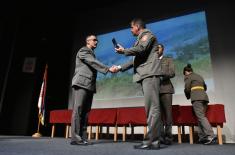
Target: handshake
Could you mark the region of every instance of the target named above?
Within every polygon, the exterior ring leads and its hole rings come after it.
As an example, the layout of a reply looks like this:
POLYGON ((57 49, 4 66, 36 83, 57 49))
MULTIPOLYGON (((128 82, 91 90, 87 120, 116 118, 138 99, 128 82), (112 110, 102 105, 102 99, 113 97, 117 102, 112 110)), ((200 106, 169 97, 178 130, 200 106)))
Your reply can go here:
POLYGON ((109 68, 109 72, 114 73, 116 73, 120 71, 121 69, 121 67, 119 66, 113 65, 113 66, 109 68))

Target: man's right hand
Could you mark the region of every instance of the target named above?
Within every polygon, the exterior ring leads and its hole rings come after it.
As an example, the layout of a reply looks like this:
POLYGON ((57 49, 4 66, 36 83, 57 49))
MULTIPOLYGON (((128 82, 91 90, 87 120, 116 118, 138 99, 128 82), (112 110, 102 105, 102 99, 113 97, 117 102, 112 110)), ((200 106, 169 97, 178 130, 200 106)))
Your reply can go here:
POLYGON ((112 73, 116 73, 120 71, 119 67, 115 65, 113 65, 113 66, 109 68, 109 71, 112 73))

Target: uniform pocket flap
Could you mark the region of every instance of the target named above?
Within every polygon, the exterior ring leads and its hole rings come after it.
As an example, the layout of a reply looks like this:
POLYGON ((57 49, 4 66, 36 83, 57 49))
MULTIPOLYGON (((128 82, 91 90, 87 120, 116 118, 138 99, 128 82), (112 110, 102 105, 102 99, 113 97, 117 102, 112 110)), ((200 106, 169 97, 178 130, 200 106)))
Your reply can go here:
POLYGON ((80 72, 79 74, 78 72, 79 76, 85 77, 89 79, 92 79, 92 75, 85 73, 80 72))

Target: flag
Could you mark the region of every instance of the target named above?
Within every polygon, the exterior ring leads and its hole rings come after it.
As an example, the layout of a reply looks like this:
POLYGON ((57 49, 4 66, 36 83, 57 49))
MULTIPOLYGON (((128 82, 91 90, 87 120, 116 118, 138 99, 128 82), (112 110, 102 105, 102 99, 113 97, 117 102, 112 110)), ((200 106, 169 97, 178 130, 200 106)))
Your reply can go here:
POLYGON ((46 65, 44 73, 43 80, 40 91, 40 97, 39 95, 38 105, 39 111, 38 116, 41 124, 44 125, 45 117, 45 97, 46 93, 47 81, 47 70, 48 66, 46 65))

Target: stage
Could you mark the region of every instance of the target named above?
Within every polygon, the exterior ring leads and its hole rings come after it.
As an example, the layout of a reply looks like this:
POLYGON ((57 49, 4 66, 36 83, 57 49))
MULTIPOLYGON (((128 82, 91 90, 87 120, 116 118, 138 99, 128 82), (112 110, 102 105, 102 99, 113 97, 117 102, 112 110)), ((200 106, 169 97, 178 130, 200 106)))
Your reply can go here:
POLYGON ((95 139, 91 141, 95 144, 87 146, 70 145, 70 139, 61 138, 56 138, 44 137, 36 139, 31 137, 23 136, 0 136, 0 155, 67 155, 65 154, 72 155, 144 155, 172 155, 170 154, 179 155, 204 155, 202 154, 211 155, 233 155, 235 151, 235 144, 228 144, 220 145, 216 144, 212 145, 192 144, 186 143, 178 144, 176 142, 169 146, 165 145, 161 145, 161 150, 137 150, 132 147, 138 144, 142 141, 133 141, 121 142, 123 141, 114 142, 110 139, 104 139, 96 141, 95 139))

